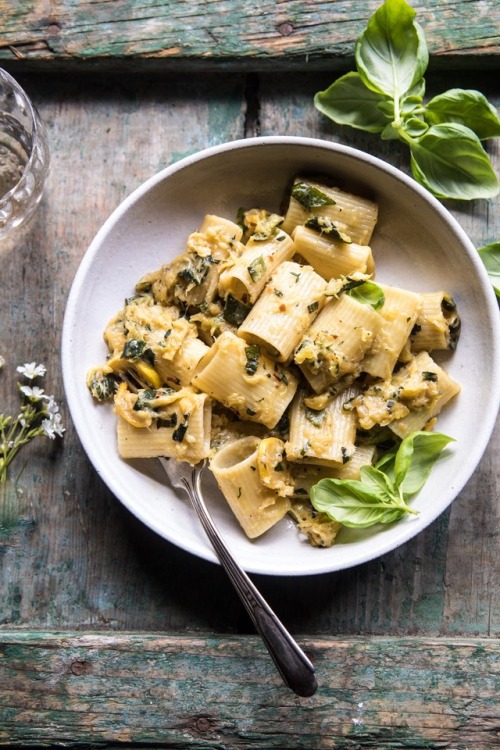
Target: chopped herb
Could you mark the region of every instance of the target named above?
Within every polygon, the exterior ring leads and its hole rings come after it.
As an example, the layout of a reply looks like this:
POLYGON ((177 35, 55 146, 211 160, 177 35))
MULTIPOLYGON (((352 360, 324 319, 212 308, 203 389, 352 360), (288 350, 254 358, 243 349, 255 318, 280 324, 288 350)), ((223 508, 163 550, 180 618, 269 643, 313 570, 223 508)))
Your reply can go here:
POLYGON ((124 348, 123 347, 122 357, 131 361, 135 361, 141 358, 143 354, 146 347, 146 342, 143 340, 131 339, 125 343, 124 348))
POLYGON ((150 410, 151 406, 150 402, 156 397, 156 391, 153 389, 145 389, 140 391, 133 407, 133 411, 150 410))
POLYGON ((248 375, 254 375, 258 368, 260 355, 260 350, 259 346, 255 344, 256 345, 251 345, 245 348, 246 360, 245 369, 248 375))
POLYGON ((267 213, 259 219, 255 227, 255 231, 251 238, 255 241, 264 241, 268 240, 274 236, 279 232, 279 226, 284 222, 284 217, 271 213, 267 213))
POLYGON ((325 410, 315 410, 310 408, 306 406, 305 409, 305 416, 307 420, 317 427, 321 427, 324 421, 326 414, 325 410))
POLYGON ((229 323, 238 327, 242 324, 249 313, 252 306, 245 305, 229 294, 225 301, 223 316, 224 320, 229 323))
POLYGON ((340 229, 337 224, 327 217, 315 216, 306 220, 305 224, 306 227, 347 244, 353 243, 351 237, 340 229))
POLYGON ((430 371, 423 371, 422 374, 423 380, 426 381, 436 382, 438 381, 438 377, 437 373, 430 371))
POLYGON ((116 387, 115 379, 110 375, 105 374, 101 371, 95 371, 92 376, 89 386, 89 390, 94 398, 99 401, 104 401, 110 398, 114 394, 116 387))
POLYGON ((178 425, 172 434, 172 439, 177 442, 182 442, 184 438, 187 431, 189 419, 189 413, 184 415, 184 422, 178 425))
POLYGON ((308 438, 300 450, 300 454, 301 456, 305 456, 309 450, 311 445, 311 442, 308 438))
POLYGON ((295 277, 295 283, 298 283, 299 277, 300 279, 301 273, 299 272, 290 272, 291 275, 295 277))
POLYGON ((256 282, 261 279, 266 272, 266 264, 263 256, 259 256, 253 260, 247 268, 252 281, 256 282))
POLYGON ((283 297, 283 292, 275 288, 274 289, 274 294, 279 297, 283 297))
POLYGON ((347 463, 350 459, 350 457, 347 451, 347 448, 343 446, 341 448, 342 459, 342 463, 344 464, 347 463))
POLYGON ((286 372, 276 364, 275 365, 274 367, 275 377, 286 385, 288 385, 288 378, 286 372))
POLYGON ((319 309, 319 302, 316 301, 308 305, 307 309, 309 313, 312 313, 319 309))
POLYGON ((246 410, 246 414, 249 416, 255 416, 257 412, 256 411, 252 409, 247 407, 246 410))
POLYGON ((242 489, 241 487, 242 486, 238 487, 238 491, 237 498, 240 498, 242 494, 242 489))
POLYGON ((309 210, 327 205, 334 205, 335 201, 320 190, 304 182, 298 182, 292 187, 291 194, 296 200, 308 210, 309 210))
POLYGON ((177 417, 176 413, 172 413, 166 417, 161 417, 156 420, 156 428, 164 427, 171 428, 177 426, 177 417))
POLYGON ((211 265, 219 263, 219 260, 210 255, 211 256, 190 256, 186 261, 189 265, 186 266, 178 271, 177 276, 181 279, 189 284, 193 284, 197 286, 201 285, 205 279, 211 266, 211 265))

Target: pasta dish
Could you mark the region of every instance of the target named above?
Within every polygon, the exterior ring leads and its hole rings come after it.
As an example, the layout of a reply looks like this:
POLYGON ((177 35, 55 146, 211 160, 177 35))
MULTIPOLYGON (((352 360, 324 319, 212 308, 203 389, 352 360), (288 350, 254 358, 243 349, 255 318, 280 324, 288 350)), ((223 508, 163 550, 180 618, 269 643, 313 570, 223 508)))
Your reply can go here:
POLYGON ((322 478, 357 479, 363 466, 371 466, 385 451, 416 431, 431 431, 441 410, 461 388, 430 354, 456 348, 461 323, 453 299, 444 290, 415 292, 375 281, 375 264, 370 243, 377 220, 377 203, 321 181, 297 177, 288 192, 281 215, 259 207, 241 210, 236 218, 205 215, 198 229, 186 238, 186 250, 172 261, 144 276, 103 332, 109 355, 105 363, 89 371, 86 382, 95 400, 113 402, 117 418, 117 446, 122 459, 165 457, 194 464, 206 458, 224 497, 248 538, 257 538, 288 514, 312 546, 331 547, 342 524, 312 506, 309 491, 322 478))

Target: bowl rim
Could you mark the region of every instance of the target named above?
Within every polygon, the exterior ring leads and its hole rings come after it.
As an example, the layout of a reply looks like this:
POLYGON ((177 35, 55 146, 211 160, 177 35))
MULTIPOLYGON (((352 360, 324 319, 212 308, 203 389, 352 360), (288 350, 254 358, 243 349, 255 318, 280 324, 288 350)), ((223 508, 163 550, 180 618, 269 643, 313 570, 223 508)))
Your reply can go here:
MULTIPOLYGON (((67 300, 62 329, 61 352, 64 388, 70 413, 79 439, 96 472, 104 479, 105 471, 103 463, 93 452, 91 441, 83 438, 79 428, 80 418, 74 407, 77 385, 70 379, 71 328, 80 286, 93 262, 106 236, 128 209, 156 186, 176 173, 210 157, 241 149, 279 145, 307 147, 331 151, 367 163, 384 172, 418 194, 431 205, 440 218, 455 234, 475 267, 484 288, 486 307, 485 313, 495 344, 492 348, 491 368, 494 382, 500 382, 500 319, 497 300, 483 264, 473 244, 463 228, 447 208, 436 198, 407 174, 378 157, 352 147, 318 138, 282 135, 274 135, 239 139, 208 147, 184 157, 164 168, 144 181, 119 203, 101 226, 82 258, 75 274, 67 300)), ((394 538, 381 545, 374 554, 370 554, 370 544, 354 565, 360 565, 390 552, 411 539, 436 520, 457 497, 475 472, 493 433, 500 407, 500 389, 493 389, 489 395, 490 407, 482 423, 481 440, 475 440, 470 447, 473 457, 470 470, 463 473, 447 506, 440 505, 426 513, 425 522, 420 524, 417 519, 411 533, 402 533, 395 543, 394 538)), ((245 565, 245 570, 252 573, 285 577, 324 574, 352 567, 352 562, 333 566, 319 562, 312 570, 293 567, 286 571, 268 570, 258 566, 245 565)), ((176 541, 168 536, 122 498, 116 498, 139 520, 166 540, 175 545, 176 541)), ((182 546, 184 550, 205 560, 220 564, 209 546, 205 549, 192 549, 182 546)))

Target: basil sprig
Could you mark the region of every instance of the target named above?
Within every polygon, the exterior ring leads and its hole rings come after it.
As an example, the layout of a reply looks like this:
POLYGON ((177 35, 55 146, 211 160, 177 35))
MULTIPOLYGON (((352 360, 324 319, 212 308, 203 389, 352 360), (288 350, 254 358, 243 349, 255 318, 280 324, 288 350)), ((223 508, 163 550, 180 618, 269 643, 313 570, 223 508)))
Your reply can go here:
POLYGON ((337 123, 380 134, 383 140, 397 139, 407 144, 411 154, 411 170, 415 179, 438 198, 466 200, 495 197, 499 191, 498 179, 480 141, 500 135, 500 122, 497 111, 480 92, 473 90, 452 89, 424 104, 425 84, 424 74, 428 66, 429 56, 423 29, 415 20, 415 10, 404 0, 387 0, 370 18, 366 28, 357 41, 355 49, 356 72, 351 72, 336 80, 329 88, 316 94, 314 101, 316 108, 337 123))
POLYGON ((360 471, 360 480, 323 479, 311 488, 310 496, 312 504, 316 510, 326 513, 331 519, 350 527, 367 527, 377 524, 387 524, 399 520, 407 513, 417 515, 417 511, 409 506, 406 501, 421 490, 444 447, 454 439, 440 433, 417 431, 404 439, 396 450, 388 453, 374 466, 363 466, 360 471))
POLYGON ((488 274, 490 281, 497 296, 500 300, 500 242, 494 242, 479 248, 478 252, 482 260, 488 274))

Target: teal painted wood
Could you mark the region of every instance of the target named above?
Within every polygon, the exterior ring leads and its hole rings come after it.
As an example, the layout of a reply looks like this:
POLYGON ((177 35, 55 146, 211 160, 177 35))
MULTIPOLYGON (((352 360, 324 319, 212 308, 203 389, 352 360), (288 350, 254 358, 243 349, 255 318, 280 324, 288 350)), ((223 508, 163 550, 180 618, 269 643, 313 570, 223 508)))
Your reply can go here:
MULTIPOLYGON (((381 3, 376 0, 359 3, 348 0, 307 0, 284 3, 265 0, 211 0, 201 3, 183 0, 109 2, 104 0, 75 2, 64 0, 55 4, 46 0, 1 0, 0 5, 0 61, 21 62, 25 65, 42 62, 78 63, 113 62, 120 65, 125 61, 142 62, 150 67, 209 70, 214 67, 237 69, 340 69, 352 58, 354 41, 365 26, 368 17, 381 3)), ((438 3, 422 0, 413 4, 427 37, 431 55, 445 64, 466 68, 470 66, 494 67, 500 50, 500 6, 497 0, 445 0, 438 3)))
POLYGON ((500 664, 499 640, 469 639, 442 640, 403 638, 302 639, 301 643, 316 664, 320 689, 313 698, 298 698, 284 687, 260 641, 254 637, 170 636, 143 633, 90 635, 67 632, 54 633, 9 631, 0 634, 0 746, 14 748, 53 746, 107 747, 124 743, 129 746, 216 750, 291 748, 298 750, 342 749, 360 750, 410 747, 416 749, 490 750, 500 744, 499 728, 498 679, 500 664))
MULTIPOLYGON (((26 361, 42 361, 48 366, 47 389, 61 401, 67 432, 61 445, 40 441, 21 455, 12 478, 21 475, 9 498, 10 523, 0 531, 0 627, 91 630, 241 633, 254 631, 223 573, 215 566, 203 562, 162 541, 128 514, 105 488, 83 454, 64 403, 59 356, 59 342, 66 298, 79 262, 99 227, 120 201, 149 176, 178 158, 208 145, 253 134, 311 135, 354 146, 379 156, 407 171, 409 167, 406 149, 364 133, 334 126, 312 108, 313 93, 331 80, 330 75, 278 74, 247 77, 239 74, 154 76, 68 76, 25 75, 19 80, 32 95, 48 127, 53 153, 52 170, 46 197, 29 230, 0 249, 2 288, 0 311, 0 344, 7 363, 0 377, 0 404, 15 412, 18 403, 15 366, 26 361)), ((324 576, 289 579, 261 577, 258 585, 293 633, 330 636, 354 634, 500 637, 498 585, 500 578, 499 521, 499 478, 500 434, 498 428, 476 474, 448 511, 418 537, 390 554, 354 569, 324 576)), ((452 212, 477 245, 500 238, 500 201, 449 205, 452 212)), ((472 73, 429 78, 429 96, 453 85, 481 89, 498 107, 500 96, 497 80, 472 73)), ((497 169, 500 165, 496 142, 490 151, 497 169)))
MULTIPOLYGON (((0 342, 7 364, 0 376, 0 404, 18 409, 14 367, 24 361, 42 361, 48 366, 47 387, 61 401, 67 432, 61 445, 38 442, 17 461, 14 475, 21 473, 16 494, 11 497, 12 522, 0 532, 0 627, 91 630, 192 632, 199 630, 229 635, 254 631, 223 573, 217 567, 200 561, 161 540, 128 514, 103 485, 83 454, 65 406, 59 357, 59 341, 67 294, 79 263, 98 228, 120 201, 144 180, 173 161, 200 148, 247 135, 281 133, 316 136, 361 148, 408 171, 408 155, 404 148, 358 131, 335 127, 312 107, 313 92, 327 85, 331 75, 293 75, 263 75, 258 77, 223 74, 202 76, 48 76, 24 75, 20 81, 32 95, 48 127, 54 157, 47 195, 28 232, 0 249, 3 287, 0 309, 0 342)), ((313 578, 283 579, 259 578, 259 586, 292 632, 321 635, 354 634, 499 637, 500 629, 498 583, 500 579, 499 490, 500 433, 498 429, 477 472, 451 508, 417 538, 391 553, 355 569, 313 578)), ((477 202, 449 207, 477 245, 500 238, 500 202, 477 202)), ((498 82, 475 73, 453 75, 454 85, 482 89, 497 107, 500 103, 498 82)), ((429 95, 445 90, 451 82, 445 75, 429 78, 429 95)), ((500 156, 495 143, 491 153, 498 171, 500 156)))

